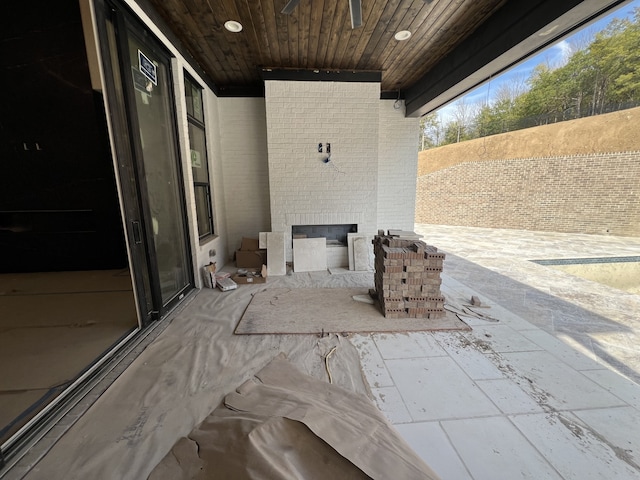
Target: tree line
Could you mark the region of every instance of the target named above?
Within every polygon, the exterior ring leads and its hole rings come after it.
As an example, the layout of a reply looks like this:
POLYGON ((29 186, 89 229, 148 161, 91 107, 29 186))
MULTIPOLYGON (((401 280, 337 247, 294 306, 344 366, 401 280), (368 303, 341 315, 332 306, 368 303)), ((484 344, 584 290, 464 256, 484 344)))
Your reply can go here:
POLYGON ((538 64, 527 79, 515 77, 499 86, 491 100, 475 104, 465 103, 464 99, 457 102, 450 120, 443 124, 436 111, 426 115, 420 120, 420 149, 431 148, 510 131, 619 110, 640 105, 640 8, 636 8, 631 18, 615 19, 594 36, 586 33, 572 42, 570 55, 564 64, 555 67, 546 63, 538 64))

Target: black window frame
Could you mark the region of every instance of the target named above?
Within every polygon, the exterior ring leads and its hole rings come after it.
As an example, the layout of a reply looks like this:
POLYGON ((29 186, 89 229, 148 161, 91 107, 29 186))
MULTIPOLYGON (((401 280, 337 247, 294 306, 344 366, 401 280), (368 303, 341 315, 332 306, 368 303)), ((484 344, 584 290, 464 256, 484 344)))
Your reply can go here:
MULTIPOLYGON (((215 235, 215 227, 213 211, 211 187, 211 173, 209 167, 207 149, 208 151, 206 128, 204 121, 205 117, 204 100, 204 88, 186 72, 184 72, 184 90, 185 100, 187 104, 187 118, 188 126, 201 130, 204 141, 203 161, 207 169, 207 181, 196 181, 196 177, 193 171, 194 168, 190 161, 193 177, 193 190, 196 212, 196 224, 199 240, 201 241, 215 235), (194 88, 200 91, 200 100, 201 104, 202 120, 198 119, 190 112, 189 103, 194 97, 188 95, 188 88, 194 88), (200 206, 198 191, 204 191, 204 196, 206 204, 206 212, 202 212, 200 206), (206 215, 206 219, 209 231, 201 232, 201 220, 204 220, 203 214, 206 215)), ((188 129, 188 134, 190 149, 193 143, 191 136, 190 129, 188 129)))

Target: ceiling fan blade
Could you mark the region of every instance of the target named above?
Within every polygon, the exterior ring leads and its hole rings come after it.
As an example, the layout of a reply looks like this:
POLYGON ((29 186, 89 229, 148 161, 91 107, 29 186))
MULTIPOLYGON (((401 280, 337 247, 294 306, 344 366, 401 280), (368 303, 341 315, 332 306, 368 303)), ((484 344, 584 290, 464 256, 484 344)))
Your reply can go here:
POLYGON ((281 13, 284 14, 291 14, 297 5, 299 4, 300 0, 289 0, 289 1, 282 10, 281 13))
POLYGON ((359 28, 362 24, 362 15, 361 0, 349 0, 349 3, 351 18, 352 29, 359 28))

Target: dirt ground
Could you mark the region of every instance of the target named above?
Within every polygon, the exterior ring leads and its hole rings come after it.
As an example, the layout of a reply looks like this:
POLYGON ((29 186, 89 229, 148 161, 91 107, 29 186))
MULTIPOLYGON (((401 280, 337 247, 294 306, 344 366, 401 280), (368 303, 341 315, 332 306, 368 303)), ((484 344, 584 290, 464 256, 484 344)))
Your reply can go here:
POLYGON ((640 107, 586 118, 526 129, 445 146, 419 152, 418 176, 420 176, 464 162, 475 161, 549 157, 595 153, 604 153, 634 151, 640 151, 640 136, 637 127, 640 123, 640 107))

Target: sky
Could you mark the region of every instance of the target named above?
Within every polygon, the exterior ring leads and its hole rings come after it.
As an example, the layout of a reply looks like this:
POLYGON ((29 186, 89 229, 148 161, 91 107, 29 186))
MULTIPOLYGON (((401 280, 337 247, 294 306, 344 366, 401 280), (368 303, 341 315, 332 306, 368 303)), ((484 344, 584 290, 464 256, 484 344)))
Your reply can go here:
MULTIPOLYGON (((640 6, 640 0, 635 0, 618 9, 594 23, 562 40, 516 66, 467 94, 463 97, 465 104, 475 104, 482 102, 490 101, 503 83, 508 83, 516 80, 524 82, 528 78, 535 67, 542 63, 547 63, 552 66, 561 66, 567 61, 571 53, 571 43, 585 35, 594 35, 605 28, 614 18, 632 18, 634 9, 640 6)), ((459 99, 436 111, 444 125, 453 119, 452 112, 454 112, 459 99)))

